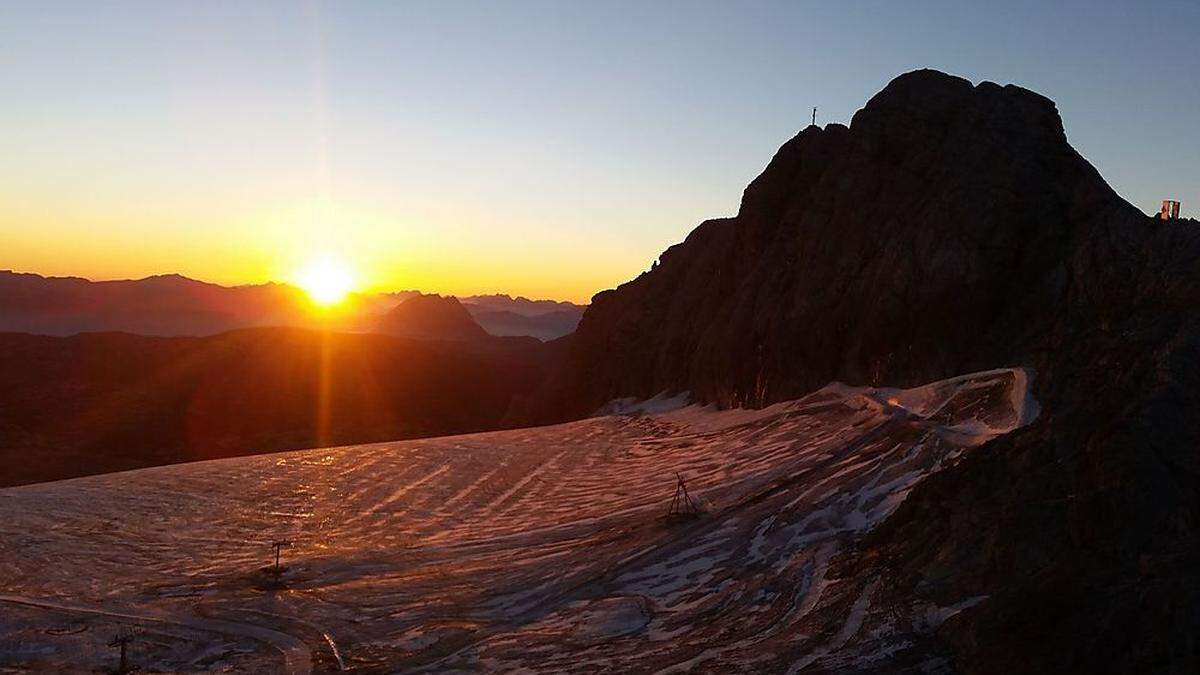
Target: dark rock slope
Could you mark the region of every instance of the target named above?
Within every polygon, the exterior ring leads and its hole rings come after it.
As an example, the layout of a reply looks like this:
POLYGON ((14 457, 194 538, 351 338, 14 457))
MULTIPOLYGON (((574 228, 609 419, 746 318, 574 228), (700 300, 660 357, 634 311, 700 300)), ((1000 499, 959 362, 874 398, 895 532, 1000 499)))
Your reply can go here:
POLYGON ((514 397, 527 394, 544 378, 546 347, 497 338, 486 348, 454 341, 419 341, 374 334, 348 334, 287 328, 249 328, 206 337, 162 338, 116 333, 87 333, 67 338, 0 332, 0 477, 3 486, 167 464, 309 447, 319 447, 489 430, 497 426, 514 397))
POLYGON ((850 126, 809 127, 782 146, 763 173, 747 187, 737 216, 704 222, 647 273, 594 299, 571 342, 563 367, 532 404, 528 420, 545 421, 584 416, 612 398, 688 390, 701 401, 754 406, 795 397, 831 381, 906 386, 990 367, 1032 366, 1043 414, 1036 424, 991 443, 920 486, 847 567, 854 574, 883 574, 899 608, 909 601, 987 595, 987 599, 944 624, 927 648, 944 652, 963 672, 1186 671, 1197 662, 1200 486, 1200 228, 1195 221, 1159 221, 1125 203, 1068 143, 1054 102, 1018 86, 978 85, 931 70, 899 76, 855 115, 850 126))

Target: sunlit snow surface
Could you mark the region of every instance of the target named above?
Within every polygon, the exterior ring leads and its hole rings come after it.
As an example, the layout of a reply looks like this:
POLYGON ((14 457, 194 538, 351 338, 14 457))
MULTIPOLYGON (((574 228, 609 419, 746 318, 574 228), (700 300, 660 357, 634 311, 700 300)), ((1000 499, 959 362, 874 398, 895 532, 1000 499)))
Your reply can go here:
MULTIPOLYGON (((357 669, 361 672, 428 671, 654 672, 715 671, 797 672, 805 668, 884 668, 913 625, 897 626, 891 610, 877 602, 878 579, 838 575, 836 557, 894 510, 920 480, 986 440, 1028 423, 1037 413, 1022 369, 969 375, 905 391, 830 386, 805 398, 759 410, 714 411, 693 406, 651 415, 617 415, 534 429, 218 460, 0 490, 0 655, 0 668, 87 668, 110 663, 113 651, 102 646, 119 625, 139 625, 145 666, 176 670, 283 671, 357 669), (663 518, 679 472, 707 512, 699 518, 672 523, 663 518), (294 542, 283 551, 286 589, 263 590, 273 539, 294 542), (152 648, 165 632, 181 645, 152 648), (48 628, 87 626, 68 637, 48 628)), ((924 608, 931 626, 981 600, 964 597, 956 606, 924 608)))

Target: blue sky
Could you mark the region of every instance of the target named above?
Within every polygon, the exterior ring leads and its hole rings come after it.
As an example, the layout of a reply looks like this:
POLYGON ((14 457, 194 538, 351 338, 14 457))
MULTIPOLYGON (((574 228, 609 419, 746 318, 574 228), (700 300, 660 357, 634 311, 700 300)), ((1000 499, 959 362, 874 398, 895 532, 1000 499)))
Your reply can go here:
POLYGON ((922 2, 805 3, 606 2, 420 3, 388 2, 4 3, 0 8, 0 154, 0 267, 105 278, 175 271, 231 284, 285 277, 307 260, 327 254, 350 262, 366 285, 461 293, 495 290, 580 300, 633 276, 704 218, 733 214, 743 188, 819 106, 818 123, 844 122, 896 74, 922 67, 1028 87, 1057 101, 1070 140, 1125 198, 1149 213, 1167 196, 1182 199, 1185 216, 1200 214, 1200 2, 1149 3, 922 2))

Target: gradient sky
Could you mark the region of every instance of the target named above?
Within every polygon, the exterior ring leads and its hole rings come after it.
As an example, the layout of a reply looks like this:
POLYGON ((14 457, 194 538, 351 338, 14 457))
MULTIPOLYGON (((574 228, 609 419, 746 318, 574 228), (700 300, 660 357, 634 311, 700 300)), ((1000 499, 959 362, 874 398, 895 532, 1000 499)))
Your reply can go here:
POLYGON ((409 3, 393 2, 5 2, 0 11, 0 269, 117 279, 172 272, 228 284, 291 278, 312 257, 333 256, 354 266, 360 285, 465 294, 492 291, 577 300, 633 277, 704 218, 734 214, 743 188, 819 106, 818 123, 848 122, 853 112, 895 75, 921 66, 1034 89, 1057 101, 1071 141, 1125 198, 1149 213, 1167 196, 1182 199, 1185 215, 1200 216, 1200 1, 1171 3, 909 2, 732 3, 618 2, 409 3))

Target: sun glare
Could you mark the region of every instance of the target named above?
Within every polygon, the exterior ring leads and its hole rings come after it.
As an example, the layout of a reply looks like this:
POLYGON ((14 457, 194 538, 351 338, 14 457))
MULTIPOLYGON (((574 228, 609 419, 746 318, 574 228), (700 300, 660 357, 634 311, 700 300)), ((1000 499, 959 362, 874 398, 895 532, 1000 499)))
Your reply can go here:
POLYGON ((352 275, 345 266, 336 261, 329 259, 321 259, 312 262, 297 275, 297 282, 309 295, 316 303, 328 306, 341 301, 353 288, 354 281, 352 275))

